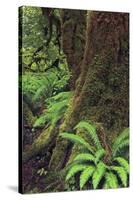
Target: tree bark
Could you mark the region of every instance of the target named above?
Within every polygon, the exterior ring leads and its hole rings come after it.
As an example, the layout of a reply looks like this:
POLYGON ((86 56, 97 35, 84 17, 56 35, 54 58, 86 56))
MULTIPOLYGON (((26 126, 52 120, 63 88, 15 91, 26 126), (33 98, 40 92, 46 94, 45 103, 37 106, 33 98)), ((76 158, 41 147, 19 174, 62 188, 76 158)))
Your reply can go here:
POLYGON ((86 15, 87 11, 79 10, 75 10, 63 9, 61 12, 61 25, 62 47, 63 50, 66 55, 68 64, 70 70, 71 76, 69 85, 71 90, 74 90, 76 85, 76 81, 79 76, 80 72, 80 65, 83 58, 84 47, 85 43, 85 38, 86 20, 86 15))
MULTIPOLYGON (((66 117, 64 122, 60 128, 60 132, 64 131, 71 132, 73 131, 73 127, 81 120, 91 120, 97 123, 101 123, 103 127, 110 142, 124 127, 128 127, 129 120, 128 118, 129 112, 128 108, 129 108, 129 93, 128 89, 129 81, 129 46, 128 42, 129 34, 129 30, 128 26, 129 22, 129 15, 126 13, 98 12, 87 12, 85 46, 83 56, 83 60, 80 66, 81 71, 79 75, 75 91, 75 94, 69 107, 67 111, 66 117)), ((53 152, 49 166, 50 169, 58 171, 65 166, 70 157, 71 151, 71 147, 69 142, 57 136, 56 146, 53 152)), ((65 44, 63 47, 68 59, 68 63, 70 63, 70 58, 75 56, 75 55, 66 50, 65 44)), ((101 131, 97 132, 101 138, 101 131)), ((70 27, 69 32, 74 31, 70 27)))

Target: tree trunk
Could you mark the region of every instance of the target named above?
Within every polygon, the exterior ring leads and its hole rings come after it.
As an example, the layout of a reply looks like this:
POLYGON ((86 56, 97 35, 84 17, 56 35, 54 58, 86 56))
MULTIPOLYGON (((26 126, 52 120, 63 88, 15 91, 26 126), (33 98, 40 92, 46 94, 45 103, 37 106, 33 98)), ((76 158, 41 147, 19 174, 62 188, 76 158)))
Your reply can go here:
MULTIPOLYGON (((111 141, 114 136, 123 128, 128 126, 128 119, 129 109, 128 111, 129 104, 128 100, 129 96, 128 91, 128 84, 129 76, 128 78, 129 66, 129 58, 128 39, 129 35, 128 24, 129 17, 127 13, 98 12, 87 12, 86 32, 86 36, 85 40, 86 42, 83 55, 83 60, 80 66, 80 72, 75 90, 75 94, 67 111, 66 117, 64 122, 60 128, 60 132, 64 131, 71 132, 73 131, 73 127, 81 120, 90 120, 101 123, 104 128, 106 133, 106 137, 111 141)), ((57 136, 56 145, 49 165, 49 169, 58 171, 65 166, 70 157, 71 151, 71 147, 69 142, 57 136)), ((67 49, 66 45, 63 45, 64 51, 66 53, 68 60, 68 64, 75 57, 76 51, 71 53, 67 49)), ((72 31, 73 36, 73 29, 69 28, 69 36, 72 31)), ((67 35, 65 40, 69 39, 67 35)), ((101 134, 100 130, 98 134, 101 134)), ((70 63, 70 68, 72 65, 70 63)), ((102 138, 101 135, 98 136, 102 138)), ((72 37, 71 40, 72 43, 72 37)))
POLYGON ((79 10, 75 10, 63 9, 61 13, 61 19, 62 17, 61 24, 61 33, 62 39, 62 48, 67 57, 67 60, 71 75, 70 81, 69 85, 71 90, 74 90, 75 88, 76 81, 79 76, 80 72, 80 65, 83 58, 83 55, 85 43, 85 38, 86 20, 86 15, 87 11, 79 10))

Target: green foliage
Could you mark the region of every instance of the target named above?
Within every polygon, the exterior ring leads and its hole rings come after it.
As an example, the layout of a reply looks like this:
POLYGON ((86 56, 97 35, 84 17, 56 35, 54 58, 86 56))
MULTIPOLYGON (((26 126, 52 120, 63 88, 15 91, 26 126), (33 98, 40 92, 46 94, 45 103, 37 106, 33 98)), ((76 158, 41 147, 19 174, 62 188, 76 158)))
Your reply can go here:
POLYGON ((112 166, 111 169, 116 172, 121 180, 122 183, 125 188, 127 185, 127 181, 128 177, 126 172, 124 168, 122 167, 116 166, 112 166))
POLYGON ((124 168, 127 173, 129 173, 129 164, 126 159, 125 159, 121 157, 117 157, 113 160, 119 163, 118 164, 124 168))
POLYGON ((37 7, 24 6, 21 8, 22 14, 22 18, 21 20, 23 28, 22 31, 23 43, 23 47, 27 47, 27 48, 32 46, 33 47, 37 47, 41 45, 43 41, 43 22, 44 24, 41 9, 38 7, 37 7), (38 35, 39 37, 36 36, 38 35))
POLYGON ((87 130, 87 132, 92 140, 94 144, 97 148, 101 148, 101 145, 98 137, 96 131, 96 127, 90 123, 84 121, 80 121, 75 127, 74 129, 82 129, 87 130))
POLYGON ((93 188, 96 189, 97 188, 100 181, 104 175, 104 174, 106 170, 105 164, 104 163, 100 161, 96 166, 96 169, 93 174, 92 179, 93 188))
POLYGON ((80 176, 80 186, 81 190, 86 183, 92 176, 93 172, 94 174, 95 168, 94 166, 89 166, 84 169, 86 170, 83 170, 80 176))
POLYGON ((72 92, 63 92, 61 93, 60 93, 52 97, 47 99, 46 101, 47 105, 47 109, 45 110, 44 111, 42 115, 40 116, 39 117, 34 124, 34 128, 40 126, 45 126, 46 124, 49 125, 54 125, 63 117, 66 110, 69 104, 69 101, 72 95, 72 92))
POLYGON ((80 153, 82 154, 78 154, 74 160, 77 161, 82 161, 80 162, 85 161, 91 161, 95 162, 95 158, 92 154, 86 153, 80 153))
MULTIPOLYGON (((49 23, 46 17, 43 16, 41 8, 37 7, 24 6, 20 9, 21 13, 21 21, 20 19, 22 30, 22 36, 21 41, 23 38, 23 47, 20 51, 22 55, 22 59, 23 69, 27 71, 27 67, 31 62, 32 64, 30 67, 31 69, 38 70, 38 68, 43 71, 47 67, 45 66, 50 66, 56 58, 60 56, 59 53, 59 48, 57 44, 55 44, 55 38, 57 37, 56 33, 56 29, 57 28, 53 29, 52 36, 50 43, 47 47, 46 44, 49 37, 49 23), (45 33, 45 29, 48 29, 47 34, 45 33), (39 62, 39 67, 38 64, 38 60, 39 62), (36 50, 40 49, 39 51, 36 50)), ((55 9, 55 14, 59 13, 59 9, 55 9)), ((59 14, 58 17, 60 17, 59 14)))
MULTIPOLYGON (((121 156, 117 157, 115 156, 117 155, 112 153, 111 157, 110 155, 110 163, 106 163, 105 159, 106 153, 105 149, 103 149, 99 139, 97 135, 95 126, 87 122, 82 121, 73 129, 77 129, 81 131, 81 129, 85 129, 88 131, 87 134, 89 139, 91 137, 94 147, 92 147, 90 143, 83 138, 82 136, 76 135, 72 133, 61 133, 60 136, 82 146, 82 152, 77 155, 69 165, 67 169, 68 170, 66 178, 66 182, 77 174, 80 174, 79 181, 80 189, 84 188, 84 187, 88 182, 94 189, 99 188, 119 188, 120 186, 127 187, 128 184, 129 166, 128 160, 121 156)), ((125 129, 116 139, 113 145, 112 145, 117 153, 116 146, 117 144, 117 149, 121 149, 118 146, 122 144, 124 140, 126 140, 128 136, 128 129, 125 129)))
POLYGON ((107 189, 112 188, 113 189, 118 188, 118 180, 116 175, 110 171, 111 172, 106 172, 105 175, 105 181, 104 188, 107 189))
POLYGON ((66 177, 66 182, 68 180, 77 173, 85 169, 86 169, 87 165, 83 164, 75 164, 75 165, 71 167, 66 177))
POLYGON ((26 99, 28 104, 33 105, 33 109, 34 109, 39 106, 41 107, 44 103, 46 99, 47 98, 52 96, 52 93, 54 89, 55 82, 58 80, 55 74, 53 73, 46 74, 34 73, 30 73, 30 72, 23 75, 22 76, 22 84, 19 85, 22 86, 22 93, 23 95, 26 99))
MULTIPOLYGON (((33 73, 29 72, 22 75, 21 82, 23 83, 19 85, 22 87, 22 94, 28 99, 28 103, 29 103, 35 107, 37 107, 39 103, 40 107, 44 105, 44 104, 48 98, 54 95, 63 89, 67 83, 67 80, 64 81, 64 75, 59 81, 59 78, 55 72, 43 73, 45 74, 39 73, 33 73), (62 83, 61 81, 62 79, 62 83), (61 84, 61 86, 59 85, 61 84), (59 83, 60 81, 60 84, 59 83)), ((65 92, 63 98, 67 98, 65 94, 65 92)), ((63 92, 62 95, 63 97, 63 92)))
POLYGON ((114 156, 118 155, 122 149, 129 146, 129 129, 127 128, 125 129, 124 130, 117 138, 116 138, 114 143, 112 147, 113 155, 114 156))
POLYGON ((73 142, 76 143, 81 144, 79 145, 85 146, 83 147, 89 150, 87 151, 93 152, 93 150, 92 146, 81 137, 77 135, 70 133, 72 134, 65 132, 63 133, 62 133, 59 135, 63 137, 61 138, 65 138, 68 139, 73 142))
POLYGON ((95 164, 97 164, 99 160, 100 160, 104 157, 102 156, 105 156, 106 153, 104 149, 102 148, 96 152, 95 155, 95 164))

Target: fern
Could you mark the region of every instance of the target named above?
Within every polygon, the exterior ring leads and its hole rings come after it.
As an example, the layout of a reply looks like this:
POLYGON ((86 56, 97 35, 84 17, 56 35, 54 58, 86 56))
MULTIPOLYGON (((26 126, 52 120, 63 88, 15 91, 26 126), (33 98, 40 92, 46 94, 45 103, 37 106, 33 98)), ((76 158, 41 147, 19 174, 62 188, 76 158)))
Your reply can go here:
MULTIPOLYGON (((66 72, 63 75, 59 76, 59 72, 56 72, 55 68, 53 71, 51 71, 43 73, 37 73, 27 72, 24 74, 22 76, 20 80, 21 84, 20 85, 22 93, 26 98, 27 99, 29 104, 33 105, 33 111, 39 111, 38 107, 39 108, 42 108, 46 102, 47 98, 49 98, 54 95, 60 92, 61 92, 61 87, 63 91, 63 89, 67 83, 68 79, 69 79, 68 74, 68 72, 66 72), (65 78, 65 83, 64 81, 65 78)), ((65 92, 63 92, 63 94, 61 95, 61 99, 64 94, 64 99, 66 99, 65 92)))
POLYGON ((22 76, 22 93, 30 98, 31 102, 35 103, 39 100, 43 98, 50 97, 52 94, 51 90, 52 91, 53 91, 54 85, 58 78, 57 77, 55 74, 55 73, 44 74, 38 73, 27 73, 22 76))
POLYGON ((125 128, 127 129, 123 129, 125 130, 116 138, 114 143, 112 147, 113 155, 113 156, 117 156, 115 155, 123 148, 128 146, 129 144, 129 128, 125 128))
POLYGON ((103 162, 99 162, 97 166, 96 165, 96 169, 93 175, 92 180, 93 188, 96 189, 97 188, 99 183, 104 175, 104 174, 106 170, 105 164, 103 162))
POLYGON ((129 146, 129 139, 126 139, 122 141, 118 146, 114 147, 113 148, 113 157, 117 156, 121 151, 123 148, 124 150, 124 148, 129 146))
POLYGON ((116 166, 112 166, 111 169, 116 172, 121 180, 122 183, 125 188, 127 185, 127 179, 128 177, 126 172, 124 168, 122 167, 116 166))
POLYGON ((113 189, 114 188, 118 188, 118 182, 117 178, 115 174, 111 172, 106 172, 105 175, 105 181, 106 179, 104 186, 105 189, 112 188, 113 189))
MULTIPOLYGON (((110 163, 112 164, 103 163, 105 162, 103 158, 106 154, 105 149, 103 149, 101 143, 99 146, 100 148, 96 151, 95 152, 95 147, 91 146, 82 136, 76 135, 72 133, 61 133, 60 136, 69 140, 75 143, 81 144, 83 148, 81 153, 76 156, 70 164, 68 169, 67 178, 68 179, 73 176, 74 176, 75 173, 80 172, 80 182, 79 180, 80 189, 82 189, 87 182, 91 179, 92 180, 91 184, 94 189, 101 187, 108 188, 117 188, 122 184, 125 188, 127 185, 129 170, 129 165, 128 161, 121 156, 117 157, 116 156, 116 155, 120 150, 121 149, 127 145, 125 144, 129 144, 128 133, 128 129, 125 129, 122 133, 122 134, 118 136, 115 141, 114 146, 113 146, 115 151, 113 153, 111 157, 110 155, 110 163), (86 149, 90 151, 86 154, 86 149)), ((88 126, 88 123, 86 123, 82 121, 76 127, 75 125, 75 129, 80 128, 86 127, 88 128, 84 128, 89 132, 88 134, 88 138, 89 140, 89 135, 93 141, 95 146, 98 147, 98 143, 95 143, 97 139, 99 143, 100 142, 93 126, 88 126)))
POLYGON ((122 157, 117 157, 113 160, 116 161, 120 164, 120 166, 124 168, 128 175, 129 171, 129 164, 127 160, 122 157))
POLYGON ((89 179, 93 174, 94 170, 95 172, 95 167, 93 166, 90 166, 86 167, 84 171, 81 173, 80 178, 80 189, 84 188, 83 187, 89 179))
POLYGON ((48 125, 52 124, 52 125, 56 124, 58 120, 59 120, 63 117, 66 110, 68 106, 70 98, 71 98, 72 94, 71 92, 65 92, 65 95, 63 91, 63 93, 60 93, 57 95, 47 99, 46 104, 47 102, 47 110, 45 110, 43 114, 37 119, 34 125, 34 128, 40 126, 45 126, 46 122, 48 125))
POLYGON ((94 146, 95 144, 97 148, 101 148, 101 145, 99 139, 97 135, 95 126, 87 122, 83 121, 80 122, 76 125, 74 129, 78 129, 79 128, 87 130, 87 132, 91 138, 94 143, 94 146))
POLYGON ((90 144, 89 146, 89 143, 84 140, 83 138, 78 135, 73 134, 71 133, 64 132, 60 134, 61 137, 67 139, 68 139, 73 142, 76 143, 80 144, 81 145, 88 150, 93 153, 94 153, 93 148, 90 144))
POLYGON ((103 186, 104 189, 109 189, 110 188, 109 184, 105 181, 104 185, 103 186))
POLYGON ((95 154, 95 164, 96 164, 100 161, 98 160, 102 160, 101 159, 105 154, 106 153, 104 149, 102 149, 98 150, 95 154))
POLYGON ((87 153, 82 153, 78 155, 77 155, 75 159, 73 160, 76 161, 93 161, 94 162, 95 161, 95 157, 91 154, 87 153))
POLYGON ((68 173, 66 177, 66 181, 67 181, 77 173, 83 170, 88 166, 84 164, 78 164, 73 166, 72 166, 68 173))

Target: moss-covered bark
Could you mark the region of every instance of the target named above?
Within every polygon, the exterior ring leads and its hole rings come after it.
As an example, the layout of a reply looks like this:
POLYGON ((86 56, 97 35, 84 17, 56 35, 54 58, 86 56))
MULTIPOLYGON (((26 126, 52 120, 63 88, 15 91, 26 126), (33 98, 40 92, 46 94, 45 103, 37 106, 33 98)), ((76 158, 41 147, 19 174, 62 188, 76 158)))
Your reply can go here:
POLYGON ((24 100, 23 103, 23 147, 25 150, 25 146, 28 144, 31 144, 32 142, 32 138, 33 140, 32 134, 30 130, 36 119, 36 118, 33 114, 30 108, 26 102, 24 100))
POLYGON ((85 42, 85 38, 86 20, 86 11, 63 9, 61 13, 62 21, 61 19, 62 25, 61 33, 62 39, 62 48, 67 57, 67 60, 71 75, 70 83, 70 87, 71 89, 75 89, 75 84, 78 77, 81 71, 80 69, 80 65, 83 58, 84 46, 85 42))
MULTIPOLYGON (((74 126, 81 120, 88 120, 88 119, 101 123, 104 128, 108 138, 111 140, 122 128, 128 126, 128 109, 129 105, 128 98, 128 84, 129 76, 128 78, 129 66, 129 58, 128 39, 129 35, 128 24, 129 24, 128 19, 129 17, 127 13, 120 13, 98 12, 88 12, 87 15, 86 41, 82 64, 80 65, 81 71, 80 75, 78 79, 75 95, 71 104, 67 112, 65 121, 60 128, 60 132, 65 131, 71 132, 74 126)), ((56 146, 53 153, 49 166, 51 170, 58 170, 64 166, 68 160, 70 155, 70 147, 68 142, 58 137, 56 142, 56 146)), ((97 134, 101 134, 100 130, 97 134)), ((69 57, 68 53, 66 52, 67 56, 69 57)))

